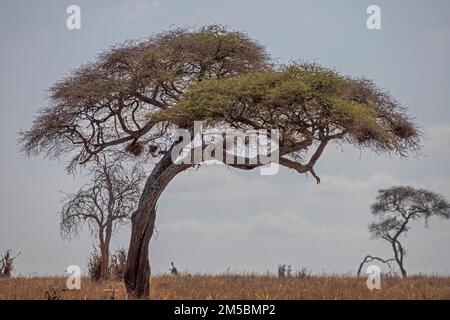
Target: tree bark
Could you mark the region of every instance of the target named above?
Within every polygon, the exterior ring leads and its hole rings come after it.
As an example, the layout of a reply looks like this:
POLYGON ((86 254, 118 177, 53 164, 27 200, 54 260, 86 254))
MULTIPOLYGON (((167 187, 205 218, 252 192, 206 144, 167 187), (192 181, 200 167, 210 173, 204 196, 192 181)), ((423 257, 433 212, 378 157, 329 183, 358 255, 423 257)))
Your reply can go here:
POLYGON ((125 283, 128 295, 131 299, 144 299, 149 298, 150 288, 150 268, 148 247, 154 228, 156 216, 156 208, 157 202, 161 194, 170 181, 179 173, 193 165, 187 164, 174 164, 171 159, 170 149, 157 164, 148 178, 141 196, 138 208, 133 214, 131 218, 132 222, 132 229, 125 273, 125 283))
POLYGON ((407 272, 405 268, 404 269, 403 258, 404 258, 403 249, 400 243, 396 240, 392 243, 392 244, 394 251, 394 256, 396 261, 398 265, 403 278, 406 278, 407 276, 407 272), (397 246, 397 242, 398 244, 398 249, 397 246))
POLYGON ((102 249, 101 247, 101 253, 100 272, 100 278, 99 280, 103 281, 108 279, 109 277, 109 250, 108 250, 105 245, 102 249))
POLYGON ((104 231, 105 230, 101 228, 99 231, 99 238, 100 260, 100 271, 99 280, 102 281, 107 280, 109 277, 109 247, 111 236, 110 232, 107 227, 106 230, 106 235, 105 237, 104 231))
POLYGON ((407 278, 407 273, 404 267, 403 261, 404 257, 404 250, 401 244, 398 239, 402 232, 406 231, 406 227, 410 219, 411 215, 405 217, 405 220, 399 229, 393 237, 392 236, 391 244, 393 248, 394 253, 394 257, 398 265, 403 278, 407 278))
POLYGON ((402 275, 403 278, 407 278, 407 273, 403 266, 403 264, 400 264, 400 268, 402 275))

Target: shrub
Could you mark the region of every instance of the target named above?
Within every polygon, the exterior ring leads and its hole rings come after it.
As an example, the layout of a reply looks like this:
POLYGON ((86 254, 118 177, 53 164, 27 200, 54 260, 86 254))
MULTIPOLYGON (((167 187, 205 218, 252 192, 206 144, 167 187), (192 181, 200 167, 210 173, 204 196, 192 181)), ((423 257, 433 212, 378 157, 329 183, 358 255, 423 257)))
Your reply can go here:
POLYGON ((110 259, 110 275, 111 279, 118 280, 120 280, 124 278, 126 263, 127 253, 125 249, 118 249, 115 254, 112 255, 110 259))
POLYGON ((0 256, 0 277, 11 277, 14 267, 14 260, 22 253, 20 252, 15 256, 13 258, 12 250, 7 250, 4 254, 0 256))
POLYGON ((282 264, 283 265, 278 265, 278 277, 281 278, 288 277, 292 275, 292 267, 290 265, 282 264))
POLYGON ((88 259, 88 266, 87 264, 89 278, 93 281, 97 282, 100 281, 101 277, 101 256, 96 248, 95 250, 93 251, 88 259))
POLYGON ((118 249, 114 254, 110 255, 107 273, 102 278, 101 269, 101 256, 96 248, 91 254, 88 260, 88 274, 91 280, 96 282, 102 280, 119 280, 123 279, 125 272, 126 262, 126 258, 127 254, 125 249, 118 249))

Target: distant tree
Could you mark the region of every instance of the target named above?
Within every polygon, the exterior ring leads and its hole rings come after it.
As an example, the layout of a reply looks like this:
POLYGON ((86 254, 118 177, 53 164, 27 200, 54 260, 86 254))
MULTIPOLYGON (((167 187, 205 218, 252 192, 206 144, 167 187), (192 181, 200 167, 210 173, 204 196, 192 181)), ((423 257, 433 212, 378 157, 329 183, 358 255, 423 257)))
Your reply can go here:
MULTIPOLYGON (((194 121, 203 121, 205 128, 264 130, 279 129, 279 164, 305 174, 310 174, 320 181, 315 171, 315 165, 328 144, 345 142, 379 152, 392 152, 404 156, 418 147, 419 134, 404 108, 386 92, 379 89, 369 80, 351 78, 315 64, 293 64, 286 66, 276 66, 269 58, 263 47, 241 32, 228 30, 220 26, 208 26, 198 29, 176 29, 156 35, 146 40, 116 46, 101 54, 95 62, 82 66, 50 89, 50 105, 44 109, 34 121, 31 129, 21 133, 21 147, 29 156, 43 153, 51 157, 58 157, 64 154, 72 155, 68 169, 90 162, 108 150, 124 150, 139 156, 148 157, 155 165, 147 180, 137 209, 132 216, 132 227, 125 278, 126 287, 130 297, 144 298, 149 296, 150 266, 148 256, 148 245, 153 233, 158 199, 171 180, 180 173, 190 168, 194 164, 179 164, 172 161, 171 152, 183 143, 182 139, 174 141, 170 139, 174 129, 185 129, 193 133, 194 121)), ((229 165, 240 169, 249 170, 265 165, 263 161, 246 157, 229 165)))
POLYGON ((90 172, 90 181, 76 193, 72 194, 68 194, 64 201, 64 205, 61 211, 61 218, 60 227, 63 237, 68 238, 78 234, 82 226, 86 223, 89 227, 91 233, 97 236, 99 253, 98 262, 98 273, 97 280, 104 280, 109 277, 110 243, 114 231, 119 224, 125 224, 129 219, 132 212, 136 209, 144 176, 142 169, 137 164, 129 170, 116 158, 112 160, 103 155, 90 172))
POLYGON ((14 261, 21 253, 22 252, 17 253, 14 257, 13 255, 13 251, 9 249, 4 254, 0 255, 0 277, 11 277, 14 269, 14 261))
MULTIPOLYGON (((369 232, 373 238, 385 240, 391 245, 394 255, 393 259, 397 263, 403 277, 408 276, 404 265, 404 259, 406 252, 404 245, 400 242, 401 236, 405 236, 409 229, 411 222, 421 220, 428 226, 428 221, 432 216, 448 219, 450 218, 450 204, 443 196, 427 190, 408 186, 395 186, 388 189, 379 190, 375 203, 371 205, 372 213, 377 220, 369 225, 369 232)), ((374 260, 385 262, 393 261, 391 259, 384 260, 376 257, 370 257, 374 260)))

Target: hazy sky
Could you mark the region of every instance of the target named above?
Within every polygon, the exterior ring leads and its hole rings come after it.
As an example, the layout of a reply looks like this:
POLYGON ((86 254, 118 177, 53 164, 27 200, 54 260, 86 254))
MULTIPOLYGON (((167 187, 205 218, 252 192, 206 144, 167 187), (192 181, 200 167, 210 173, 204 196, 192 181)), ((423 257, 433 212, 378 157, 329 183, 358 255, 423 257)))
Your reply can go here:
MULTIPOLYGON (((429 188, 450 197, 450 1, 413 1, 407 0, 373 1, 168 1, 164 0, 100 1, 26 1, 0 0, 0 72, 1 116, 0 251, 10 248, 23 253, 17 260, 17 272, 26 275, 63 273, 67 265, 78 264, 84 268, 92 245, 88 232, 72 242, 63 242, 59 235, 57 215, 63 190, 68 192, 78 189, 80 181, 64 172, 64 162, 37 158, 27 159, 17 152, 17 131, 28 127, 37 110, 46 104, 46 89, 54 82, 81 64, 94 59, 101 50, 124 40, 142 38, 174 26, 195 26, 218 23, 243 30, 267 47, 268 53, 282 61, 301 59, 313 60, 353 76, 365 75, 389 91, 407 106, 426 135, 423 158, 404 160, 356 150, 349 146, 330 146, 316 167, 323 184, 316 185, 313 178, 284 169, 274 176, 260 176, 258 172, 243 172, 219 166, 202 168, 179 175, 168 187, 159 201, 157 222, 158 236, 151 241, 151 264, 154 272, 166 272, 172 260, 179 269, 194 272, 251 271, 275 271, 278 264, 285 263, 297 268, 306 267, 316 272, 354 272, 365 253, 391 256, 388 243, 369 239, 367 225, 371 219, 369 207, 378 189, 397 184, 410 184, 429 188), (366 9, 371 3, 381 6, 382 30, 369 31, 366 27, 366 9), (75 3, 81 7, 81 30, 67 30, 66 25, 66 7, 75 3)), ((432 221, 428 230, 416 223, 405 241, 407 250, 406 265, 409 272, 436 272, 450 274, 450 221, 432 221)), ((124 227, 113 240, 114 248, 128 246, 129 227, 124 227)))

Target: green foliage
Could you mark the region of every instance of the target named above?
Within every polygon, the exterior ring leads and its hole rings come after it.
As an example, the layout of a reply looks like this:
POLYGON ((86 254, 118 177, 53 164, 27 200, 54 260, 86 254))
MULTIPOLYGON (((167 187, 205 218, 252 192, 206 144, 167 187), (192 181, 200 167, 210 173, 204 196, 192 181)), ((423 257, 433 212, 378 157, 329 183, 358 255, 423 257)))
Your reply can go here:
POLYGON ((280 148, 284 148, 281 155, 296 156, 298 160, 315 145, 321 145, 312 161, 299 171, 311 170, 327 143, 334 140, 381 152, 394 152, 404 156, 419 149, 419 132, 403 107, 386 92, 377 88, 370 80, 350 78, 316 64, 296 64, 277 66, 273 64, 263 47, 242 32, 228 30, 222 26, 212 25, 199 28, 175 28, 140 41, 129 41, 106 50, 93 62, 80 67, 50 89, 50 104, 34 119, 32 129, 20 133, 21 148, 28 155, 44 154, 51 157, 70 155, 71 159, 67 168, 70 171, 95 159, 99 154, 112 149, 154 159, 162 154, 156 151, 165 149, 170 130, 177 127, 191 129, 195 120, 204 121, 204 125, 250 129, 279 129, 281 135, 280 148))
POLYGON ((403 113, 403 108, 385 93, 374 86, 371 81, 354 79, 340 75, 334 71, 315 65, 306 64, 302 65, 293 65, 274 71, 258 72, 222 79, 212 79, 204 80, 192 86, 188 92, 171 108, 151 115, 150 118, 157 121, 168 121, 182 127, 186 127, 195 120, 204 121, 208 124, 226 123, 235 126, 249 125, 253 128, 280 128, 287 140, 293 140, 300 134, 310 133, 315 139, 317 131, 330 136, 336 135, 358 145, 382 151, 397 151, 401 153, 416 144, 418 133, 413 124, 403 113), (405 130, 395 130, 399 125, 405 130))

